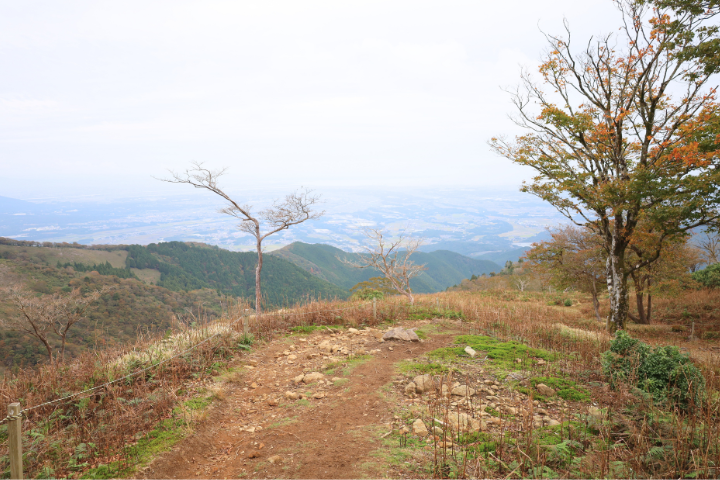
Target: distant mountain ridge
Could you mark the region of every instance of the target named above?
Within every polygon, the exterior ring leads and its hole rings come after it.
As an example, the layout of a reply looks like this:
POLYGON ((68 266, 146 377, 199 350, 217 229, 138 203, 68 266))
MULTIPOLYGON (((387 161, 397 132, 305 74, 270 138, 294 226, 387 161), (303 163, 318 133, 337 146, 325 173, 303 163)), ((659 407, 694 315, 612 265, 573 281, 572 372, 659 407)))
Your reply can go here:
MULTIPOLYGON (((361 254, 349 253, 329 245, 296 242, 269 253, 269 255, 279 257, 291 262, 318 277, 345 289, 349 289, 358 283, 379 275, 379 272, 368 269, 358 269, 343 263, 341 259, 350 260, 357 260, 361 254)), ((416 252, 411 258, 415 264, 424 264, 428 269, 410 282, 415 293, 432 293, 444 290, 473 275, 478 275, 501 271, 500 265, 490 261, 473 259, 445 249, 432 252, 416 252)))

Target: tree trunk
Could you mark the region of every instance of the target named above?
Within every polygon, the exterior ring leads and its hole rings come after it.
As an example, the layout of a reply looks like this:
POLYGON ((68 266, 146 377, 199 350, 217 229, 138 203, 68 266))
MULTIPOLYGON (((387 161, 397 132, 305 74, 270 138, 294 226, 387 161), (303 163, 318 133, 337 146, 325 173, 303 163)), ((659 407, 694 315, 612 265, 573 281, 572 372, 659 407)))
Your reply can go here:
POLYGON ((602 321, 599 310, 599 301, 597 292, 593 292, 592 294, 592 298, 594 311, 596 317, 599 322, 603 322, 602 321))
POLYGON ((652 303, 652 296, 650 291, 651 283, 651 278, 648 278, 647 283, 648 289, 647 287, 648 292, 647 311, 647 321, 649 325, 651 323, 652 303))
POLYGON ((616 240, 613 238, 613 246, 606 262, 606 270, 608 290, 610 299, 610 312, 607 325, 609 332, 613 333, 619 329, 624 329, 629 309, 629 298, 627 284, 627 277, 624 271, 624 259, 625 253, 623 248, 615 248, 616 240))
POLYGON ((263 260, 262 249, 261 244, 262 240, 261 240, 259 228, 256 228, 257 232, 257 245, 258 261, 256 269, 256 278, 255 282, 256 298, 256 314, 258 318, 261 313, 261 301, 262 297, 261 288, 261 275, 263 260))
POLYGON ((644 305, 644 290, 637 290, 636 286, 636 300, 637 308, 638 312, 637 323, 642 324, 648 324, 649 322, 646 316, 644 305))

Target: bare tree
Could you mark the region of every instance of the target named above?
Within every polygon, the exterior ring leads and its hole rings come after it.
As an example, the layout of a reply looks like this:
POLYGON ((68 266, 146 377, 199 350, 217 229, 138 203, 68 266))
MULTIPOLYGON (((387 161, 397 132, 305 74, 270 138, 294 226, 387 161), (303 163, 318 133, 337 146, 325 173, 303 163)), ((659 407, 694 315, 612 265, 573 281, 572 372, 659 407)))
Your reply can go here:
POLYGON ((100 290, 96 290, 85 296, 83 296, 79 288, 74 289, 69 295, 62 297, 54 295, 55 313, 55 317, 53 323, 53 330, 61 339, 61 348, 59 360, 64 360, 64 356, 66 344, 66 337, 71 327, 76 323, 85 317, 87 307, 96 300, 109 289, 104 287, 100 290))
POLYGON ((702 258, 707 265, 718 263, 720 256, 720 233, 707 231, 705 233, 705 237, 696 243, 701 251, 702 258))
POLYGON ((523 276, 514 276, 513 280, 512 278, 512 283, 520 292, 524 292, 525 288, 527 288, 530 282, 529 279, 523 276))
POLYGON ((255 238, 258 257, 255 286, 256 302, 256 313, 260 315, 262 302, 261 283, 261 274, 263 262, 262 241, 269 236, 278 232, 309 220, 318 218, 323 215, 325 211, 313 211, 312 207, 320 202, 320 196, 311 195, 310 190, 301 190, 287 195, 284 199, 275 201, 272 207, 263 210, 256 214, 252 214, 252 206, 247 204, 241 205, 231 198, 218 184, 218 179, 226 173, 226 168, 214 171, 207 169, 199 162, 193 162, 192 167, 182 172, 177 173, 171 171, 171 179, 159 179, 169 183, 187 184, 199 188, 205 189, 223 198, 229 204, 218 212, 240 219, 239 229, 250 234, 255 238), (265 223, 268 228, 263 234, 261 222, 265 223))
POLYGON ((387 240, 381 230, 369 229, 364 232, 372 246, 365 246, 366 254, 361 256, 359 261, 340 259, 345 263, 356 268, 372 268, 381 272, 389 282, 393 289, 399 293, 408 297, 411 305, 415 302, 409 283, 411 279, 426 270, 425 265, 414 265, 410 259, 411 255, 422 245, 422 240, 410 238, 402 234, 396 239, 391 241, 387 240))
POLYGON ((82 295, 80 289, 75 289, 67 295, 53 294, 38 297, 33 293, 14 287, 8 290, 8 296, 18 313, 0 322, 5 327, 25 332, 37 338, 45 347, 51 362, 53 358, 53 347, 51 341, 51 334, 54 333, 61 338, 61 351, 57 360, 62 360, 64 356, 67 335, 72 326, 84 317, 88 305, 97 300, 106 289, 95 291, 86 296, 82 295))
POLYGON ((50 297, 39 297, 29 292, 16 287, 12 287, 7 291, 8 297, 19 314, 7 316, 2 322, 3 326, 14 330, 18 330, 29 334, 35 337, 43 344, 47 351, 50 360, 52 361, 53 353, 50 336, 52 334, 55 316, 55 307, 54 302, 50 301, 50 297))

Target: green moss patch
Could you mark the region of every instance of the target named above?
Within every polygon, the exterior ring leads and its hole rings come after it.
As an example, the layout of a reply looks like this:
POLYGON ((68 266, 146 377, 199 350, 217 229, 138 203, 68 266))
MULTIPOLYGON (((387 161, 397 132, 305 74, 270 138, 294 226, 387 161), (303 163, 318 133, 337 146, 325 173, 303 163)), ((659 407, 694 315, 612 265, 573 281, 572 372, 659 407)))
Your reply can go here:
POLYGON ((332 329, 341 329, 344 327, 340 325, 302 325, 291 328, 291 333, 296 334, 310 334, 314 332, 319 330, 332 329))
POLYGON ((520 369, 522 365, 515 362, 516 358, 525 358, 530 357, 541 358, 547 361, 555 361, 556 355, 548 351, 529 347, 519 342, 513 341, 503 342, 492 337, 476 335, 463 335, 456 337, 454 344, 464 345, 457 347, 446 347, 435 350, 426 355, 431 359, 444 362, 451 362, 470 357, 464 350, 468 345, 481 355, 486 355, 492 365, 508 370, 520 369))
POLYGON ((402 361, 397 366, 398 371, 403 374, 408 374, 421 375, 425 374, 436 375, 442 375, 448 373, 450 369, 446 366, 438 363, 424 363, 412 361, 402 361))
POLYGON ((342 361, 335 362, 325 365, 324 370, 325 370, 325 374, 329 375, 336 374, 338 369, 341 369, 341 373, 344 375, 348 375, 351 371, 359 365, 373 358, 371 355, 353 355, 342 361))
MULTIPOLYGON (((530 383, 534 389, 539 384, 544 384, 556 391, 557 396, 566 400, 569 401, 585 402, 590 400, 590 394, 585 388, 578 386, 576 382, 566 379, 554 377, 535 377, 530 379, 530 383)), ((541 394, 540 396, 536 390, 533 392, 536 399, 541 400, 541 394)), ((528 391, 522 392, 528 394, 528 391)))

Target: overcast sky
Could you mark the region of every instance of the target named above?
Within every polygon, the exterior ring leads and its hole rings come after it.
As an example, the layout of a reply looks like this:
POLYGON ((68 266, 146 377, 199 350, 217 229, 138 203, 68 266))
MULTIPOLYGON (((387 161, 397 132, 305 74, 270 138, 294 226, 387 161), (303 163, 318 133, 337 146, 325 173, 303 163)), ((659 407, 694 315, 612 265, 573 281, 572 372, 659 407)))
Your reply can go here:
POLYGON ((0 0, 0 195, 21 198, 86 194, 138 195, 182 187, 161 184, 150 177, 162 175, 166 168, 182 168, 194 160, 231 168, 227 180, 232 188, 365 185, 516 187, 529 174, 489 151, 486 141, 493 135, 516 133, 507 116, 513 109, 501 87, 516 85, 522 65, 534 71, 545 47, 542 31, 560 33, 565 16, 578 40, 618 29, 618 16, 610 0, 437 1, 208 1, 59 1, 0 0))

